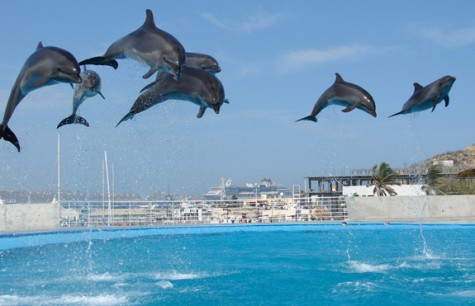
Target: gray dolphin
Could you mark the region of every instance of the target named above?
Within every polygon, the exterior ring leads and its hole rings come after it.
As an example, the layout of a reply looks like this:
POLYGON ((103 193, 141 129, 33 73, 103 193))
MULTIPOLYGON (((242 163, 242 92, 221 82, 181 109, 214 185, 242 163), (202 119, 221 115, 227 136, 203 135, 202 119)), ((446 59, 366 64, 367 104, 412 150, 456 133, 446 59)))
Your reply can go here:
POLYGON ((447 75, 435 81, 424 87, 418 83, 414 83, 414 91, 412 95, 408 100, 403 106, 401 111, 388 117, 392 117, 397 115, 410 113, 423 111, 432 108, 432 111, 434 111, 435 107, 444 99, 446 108, 449 104, 449 92, 456 79, 457 78, 447 75))
POLYGON ((146 11, 146 19, 143 25, 135 31, 116 41, 109 47, 103 56, 95 57, 81 61, 80 65, 92 64, 97 65, 109 65, 116 69, 118 66, 116 59, 130 58, 135 60, 150 67, 150 70, 142 77, 145 79, 151 76, 157 71, 162 70, 172 74, 178 79, 183 64, 186 59, 184 47, 177 39, 170 34, 156 27, 152 11, 148 9, 146 11))
POLYGON ((105 98, 101 92, 101 80, 99 75, 94 71, 85 69, 80 75, 82 79, 82 83, 76 85, 74 92, 73 99, 73 110, 72 114, 64 119, 58 124, 57 128, 67 124, 77 123, 89 126, 87 120, 80 116, 76 114, 77 110, 82 103, 88 98, 94 97, 99 94, 104 100, 105 98))
POLYGON ((211 108, 218 114, 223 103, 230 103, 225 97, 224 89, 221 82, 215 75, 200 69, 184 66, 179 80, 175 80, 172 75, 164 73, 160 73, 157 80, 148 87, 136 100, 130 110, 119 122, 117 126, 124 121, 133 118, 133 116, 157 104, 170 99, 189 101, 198 105, 200 109, 197 117, 201 119, 207 107, 211 108))
MULTIPOLYGON (((209 55, 200 53, 196 53, 186 52, 186 62, 184 66, 203 70, 213 74, 220 73, 221 69, 216 59, 209 55)), ((156 80, 149 84, 144 87, 140 92, 142 92, 153 86, 153 84, 157 82, 162 77, 159 72, 156 77, 156 80)))
POLYGON ((344 81, 338 72, 337 72, 335 81, 318 99, 310 115, 295 121, 308 120, 317 122, 316 116, 325 108, 330 105, 341 105, 346 107, 342 112, 349 112, 356 108, 368 113, 374 117, 376 117, 376 108, 375 103, 371 95, 364 89, 357 85, 350 83, 344 81))
POLYGON ((185 65, 189 67, 198 68, 207 71, 211 73, 219 73, 221 70, 219 64, 216 59, 211 56, 206 54, 186 52, 186 61, 185 65))
POLYGON ((81 83, 80 68, 76 59, 69 51, 55 47, 50 46, 44 47, 39 41, 36 51, 27 59, 18 76, 12 89, 5 111, 3 120, 0 126, 0 139, 11 142, 20 152, 20 147, 19 142, 12 130, 8 127, 8 123, 16 107, 28 93, 41 87, 55 84, 60 82, 73 83, 81 83))

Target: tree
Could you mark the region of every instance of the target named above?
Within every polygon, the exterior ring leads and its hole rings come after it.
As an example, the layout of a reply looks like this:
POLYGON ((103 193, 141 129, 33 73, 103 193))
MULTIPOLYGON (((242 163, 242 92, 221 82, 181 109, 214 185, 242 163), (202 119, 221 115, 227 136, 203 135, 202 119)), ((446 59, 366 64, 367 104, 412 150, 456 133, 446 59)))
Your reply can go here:
POLYGON ((396 180, 398 173, 394 170, 385 162, 381 162, 379 166, 375 164, 372 169, 372 177, 375 186, 373 190, 373 194, 377 196, 386 196, 391 195, 389 196, 397 195, 396 191, 389 185, 400 185, 396 180))
POLYGON ((444 193, 441 191, 442 183, 440 182, 441 176, 441 172, 440 168, 435 165, 431 165, 427 170, 426 184, 423 187, 427 195, 440 193, 444 193))

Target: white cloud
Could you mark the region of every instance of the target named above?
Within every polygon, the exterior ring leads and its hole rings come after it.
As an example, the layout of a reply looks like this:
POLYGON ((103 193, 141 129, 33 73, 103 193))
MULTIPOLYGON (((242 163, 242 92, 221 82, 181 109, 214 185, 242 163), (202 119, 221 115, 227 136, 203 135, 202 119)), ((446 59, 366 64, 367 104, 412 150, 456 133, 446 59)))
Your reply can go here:
POLYGON ((470 27, 462 28, 454 30, 443 30, 435 28, 431 29, 423 29, 416 31, 419 35, 432 41, 438 44, 448 47, 456 47, 467 46, 475 43, 475 26, 470 27))
POLYGON ((252 14, 245 17, 238 21, 223 21, 218 18, 212 13, 206 13, 200 14, 203 18, 215 26, 221 29, 228 31, 240 33, 249 33, 253 32, 257 30, 265 29, 273 26, 281 22, 285 19, 285 15, 280 13, 276 13, 272 14, 267 12, 262 9, 258 9, 252 14))
POLYGON ((284 71, 289 71, 298 70, 310 65, 318 64, 336 60, 356 58, 366 55, 374 51, 371 46, 359 45, 351 45, 349 46, 342 46, 321 50, 313 49, 290 52, 282 56, 282 67, 284 71))

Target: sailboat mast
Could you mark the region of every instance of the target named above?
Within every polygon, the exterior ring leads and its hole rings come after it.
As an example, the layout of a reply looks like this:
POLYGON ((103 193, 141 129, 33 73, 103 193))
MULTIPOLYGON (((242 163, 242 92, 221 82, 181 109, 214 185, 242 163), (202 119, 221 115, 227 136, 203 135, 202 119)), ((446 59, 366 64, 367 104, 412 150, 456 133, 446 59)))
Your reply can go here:
POLYGON ((61 168, 60 141, 60 136, 58 133, 57 142, 57 197, 58 203, 60 203, 61 185, 61 168))
POLYGON ((106 176, 106 180, 108 196, 108 215, 109 213, 108 220, 108 226, 112 225, 111 224, 112 211, 111 210, 111 203, 110 186, 109 177, 108 166, 107 153, 108 152, 104 151, 105 164, 106 176))

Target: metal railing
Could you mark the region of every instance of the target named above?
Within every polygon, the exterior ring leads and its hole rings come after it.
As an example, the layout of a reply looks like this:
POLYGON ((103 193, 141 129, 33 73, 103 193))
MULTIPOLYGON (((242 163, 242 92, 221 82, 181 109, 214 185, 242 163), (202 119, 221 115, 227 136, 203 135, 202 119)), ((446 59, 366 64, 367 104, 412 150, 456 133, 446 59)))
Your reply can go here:
POLYGON ((109 202, 87 201, 61 201, 60 218, 62 227, 97 227, 120 226, 146 226, 169 225, 202 224, 247 223, 267 223, 344 221, 348 218, 346 197, 312 197, 310 198, 257 199, 215 201, 203 200, 157 201, 117 201, 109 202))

